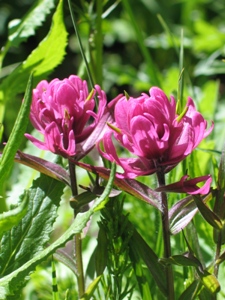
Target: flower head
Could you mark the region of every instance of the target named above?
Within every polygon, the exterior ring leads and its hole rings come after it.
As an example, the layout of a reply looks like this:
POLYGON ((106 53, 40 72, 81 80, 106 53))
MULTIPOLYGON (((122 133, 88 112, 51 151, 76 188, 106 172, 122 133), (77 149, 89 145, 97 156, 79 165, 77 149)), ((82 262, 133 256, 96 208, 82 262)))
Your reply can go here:
MULTIPOLYGON (((89 94, 87 83, 75 75, 71 75, 70 77, 62 80, 55 79, 50 82, 45 80, 41 81, 33 91, 33 96, 30 115, 31 122, 38 131, 44 135, 44 141, 42 142, 29 134, 25 134, 26 137, 38 147, 43 150, 47 150, 65 157, 74 157, 81 150, 80 147, 94 130, 103 114, 106 104, 106 98, 104 93, 99 86, 95 86, 95 89, 89 94), (94 112, 95 104, 94 97, 97 90, 99 97, 99 106, 97 114, 94 112)), ((94 144, 90 145, 90 149, 94 144)))
POLYGON ((207 130, 207 122, 203 117, 196 109, 193 100, 189 97, 187 101, 185 112, 182 116, 177 115, 176 110, 176 103, 173 96, 170 102, 163 91, 156 87, 150 88, 150 95, 144 94, 137 98, 130 97, 128 100, 124 95, 117 103, 115 107, 115 122, 109 126, 109 130, 104 136, 103 140, 104 151, 99 148, 100 153, 108 160, 114 161, 124 169, 124 173, 120 176, 125 177, 133 178, 137 176, 151 174, 163 169, 165 173, 170 171, 174 167, 181 161, 186 158, 213 129, 213 125, 207 130), (112 141, 112 134, 121 145, 130 151, 134 156, 130 158, 119 158, 112 141))

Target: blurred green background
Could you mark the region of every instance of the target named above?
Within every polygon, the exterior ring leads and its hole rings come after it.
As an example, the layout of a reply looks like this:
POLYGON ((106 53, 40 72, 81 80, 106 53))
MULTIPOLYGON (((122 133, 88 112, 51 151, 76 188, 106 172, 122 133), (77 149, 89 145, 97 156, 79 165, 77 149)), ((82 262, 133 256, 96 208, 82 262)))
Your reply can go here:
MULTIPOLYGON (((97 9, 97 1, 73 1, 73 8, 79 33, 90 64, 94 82, 101 85, 106 91, 109 100, 125 90, 131 95, 138 95, 142 92, 147 92, 151 86, 158 85, 165 91, 168 96, 172 93, 179 98, 184 106, 188 94, 193 98, 200 111, 210 124, 212 120, 216 123, 213 133, 185 163, 190 175, 197 176, 211 173, 215 182, 217 177, 218 165, 225 138, 225 4, 224 0, 173 0, 139 0, 103 1, 101 25, 100 30, 97 9)), ((130 213, 130 220, 135 224, 152 248, 156 247, 157 255, 162 255, 162 247, 159 233, 159 214, 151 207, 127 195, 124 208, 130 213)), ((68 34, 68 44, 63 62, 53 70, 48 79, 57 77, 61 79, 72 74, 79 74, 84 80, 88 78, 72 23, 67 2, 64 1, 64 18, 68 34)), ((54 7, 39 28, 30 37, 17 47, 10 48, 3 62, 3 67, 0 77, 1 82, 19 64, 24 61, 48 33, 54 11, 54 7)), ((22 18, 36 1, 7 0, 0 2, 0 46, 4 47, 8 35, 7 24, 12 20, 22 18)), ((199 215, 194 219, 197 229, 201 236, 201 250, 206 264, 210 263, 213 253, 212 230, 199 215)), ((3 142, 8 140, 23 97, 22 93, 7 101, 4 122, 4 129, 3 142)), ((178 280, 176 288, 180 293, 183 289, 182 285, 187 276, 180 269, 176 269, 178 280)), ((182 237, 176 236, 173 240, 173 250, 179 252, 184 247, 182 237)), ((168 180, 172 182, 181 177, 182 172, 181 167, 170 173, 168 180)), ((180 195, 172 195, 169 199, 171 204, 180 199, 180 195)), ((153 187, 156 183, 154 177, 150 181, 153 187)), ((25 139, 21 149, 26 146, 25 139)), ((146 185, 150 180, 145 178, 146 185)), ((33 130, 30 125, 28 131, 33 130)), ((152 285, 154 290, 154 281, 152 285)))

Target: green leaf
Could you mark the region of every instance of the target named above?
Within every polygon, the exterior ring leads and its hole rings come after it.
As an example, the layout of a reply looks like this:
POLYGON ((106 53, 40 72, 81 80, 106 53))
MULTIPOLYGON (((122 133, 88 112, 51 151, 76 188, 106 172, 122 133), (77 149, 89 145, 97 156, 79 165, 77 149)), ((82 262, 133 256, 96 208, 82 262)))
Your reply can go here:
POLYGON ((14 157, 24 136, 25 131, 27 127, 29 116, 30 107, 32 99, 32 80, 33 76, 31 75, 28 82, 25 95, 24 100, 20 109, 19 113, 8 141, 4 149, 0 162, 0 182, 4 182, 2 181, 7 178, 11 170, 14 161, 14 157))
POLYGON ((97 276, 102 275, 107 264, 108 255, 107 246, 107 242, 106 233, 104 229, 101 225, 101 222, 99 225, 100 227, 97 239, 97 246, 95 250, 95 267, 97 276))
POLYGON ((201 284, 199 284, 199 280, 194 280, 181 295, 180 294, 179 300, 192 300, 196 299, 196 296, 198 292, 201 287, 201 284))
MULTIPOLYGON (((30 223, 29 234, 24 242, 27 249, 22 249, 20 244, 20 251, 17 255, 16 259, 20 259, 19 263, 16 261, 14 256, 14 264, 12 272, 1 279, 0 280, 0 300, 5 300, 8 295, 18 294, 18 291, 24 283, 25 279, 32 272, 33 272, 36 266, 43 261, 50 255, 54 253, 56 249, 63 247, 68 241, 72 239, 75 234, 80 233, 94 212, 100 208, 102 200, 103 201, 109 196, 115 170, 111 173, 111 179, 108 183, 101 197, 98 198, 90 210, 84 213, 78 213, 75 220, 67 231, 49 247, 43 250, 43 244, 47 241, 49 232, 51 229, 48 220, 45 220, 46 224, 42 224, 42 215, 47 218, 53 219, 52 215, 55 210, 53 203, 49 208, 49 201, 51 197, 57 199, 57 192, 60 196, 59 187, 63 188, 62 183, 51 179, 47 179, 52 181, 51 185, 44 175, 41 176, 42 183, 47 188, 43 195, 42 190, 37 186, 37 182, 39 179, 35 181, 36 183, 36 190, 31 193, 35 199, 32 200, 37 200, 34 196, 38 197, 38 194, 44 196, 47 191, 49 194, 44 200, 40 209, 43 214, 37 214, 35 219, 30 223), (40 236, 40 227, 44 227, 46 232, 44 232, 42 238, 40 236), (32 253, 31 244, 35 249, 35 255, 32 253), (36 247, 33 241, 34 236, 36 239, 36 247), (35 222, 35 226, 33 226, 34 220, 35 222), (44 242, 41 240, 44 238, 44 242), (26 255, 25 259, 23 255, 26 255), (16 267, 20 267, 17 270, 16 267)), ((1 254, 0 258, 0 262, 7 260, 9 263, 10 254, 4 251, 4 259, 1 254)), ((10 236, 4 240, 9 245, 4 245, 4 248, 11 246, 10 240, 10 236)), ((35 208, 40 205, 34 201, 32 208, 35 212, 35 208)), ((21 236, 19 231, 15 237, 15 240, 17 237, 18 243, 21 236)), ((29 215, 24 221, 24 223, 28 217, 29 222, 29 215)), ((21 227, 17 229, 22 229, 21 227)))
POLYGON ((92 210, 86 211, 88 212, 78 214, 75 220, 66 232, 50 246, 38 254, 19 268, 10 274, 0 279, 0 300, 6 300, 7 295, 13 295, 24 281, 24 278, 28 276, 32 272, 34 271, 35 267, 43 261, 50 255, 54 253, 56 249, 64 246, 68 241, 72 239, 74 235, 80 232, 86 225, 86 224, 93 212, 92 210))
POLYGON ((220 230, 223 228, 223 225, 221 220, 213 211, 209 209, 209 207, 205 205, 203 201, 201 200, 200 196, 194 195, 193 196, 194 200, 200 212, 204 218, 212 227, 217 229, 220 230))
POLYGON ((149 281, 143 267, 143 263, 139 254, 137 251, 131 249, 130 252, 130 257, 134 270, 136 278, 138 283, 139 289, 141 295, 141 299, 146 300, 151 300, 152 298, 149 281))
POLYGON ((2 236, 3 232, 10 230, 13 226, 17 225, 22 218, 23 218, 27 211, 28 203, 29 198, 28 197, 27 193, 25 193, 22 203, 17 207, 6 212, 3 212, 0 216, 0 237, 2 236))
POLYGON ((60 0, 56 11, 54 15, 50 31, 46 37, 30 55, 25 62, 20 65, 7 77, 3 80, 0 86, 0 102, 2 102, 0 108, 0 123, 3 119, 4 111, 4 103, 6 103, 8 99, 14 98, 16 94, 24 92, 26 85, 30 72, 34 71, 34 82, 35 84, 45 77, 53 71, 55 67, 61 63, 65 54, 65 48, 67 44, 67 34, 63 20, 63 2, 64 1, 60 0))
POLYGON ((203 270, 200 268, 196 268, 196 270, 201 280, 201 281, 205 287, 210 293, 215 294, 219 292, 220 290, 220 285, 217 279, 214 275, 209 273, 207 270, 203 270))
POLYGON ((162 258, 159 260, 161 263, 168 264, 172 264, 182 266, 192 266, 196 267, 201 266, 201 264, 199 260, 189 252, 187 252, 182 255, 175 255, 168 258, 162 258))
POLYGON ((100 281, 101 277, 102 276, 99 276, 93 280, 88 287, 86 291, 82 297, 81 300, 87 300, 91 299, 92 296, 100 281))
POLYGON ((147 266, 153 277, 153 278, 161 291, 164 295, 167 295, 166 276, 164 269, 164 267, 159 263, 159 259, 157 255, 154 252, 148 245, 137 231, 134 228, 134 232, 132 237, 130 240, 129 244, 132 257, 136 256, 136 255, 140 256, 147 266))
POLYGON ((170 229, 171 234, 175 235, 185 228, 190 222, 193 218, 196 213, 197 213, 198 209, 197 209, 192 196, 188 196, 181 200, 176 202, 169 211, 170 229))
POLYGON ((92 207, 92 208, 95 212, 104 208, 109 199, 110 198, 108 198, 112 189, 114 182, 116 170, 116 163, 112 163, 111 167, 111 171, 110 174, 109 179, 105 188, 101 196, 97 199, 95 203, 92 207))
POLYGON ((28 37, 34 35, 35 33, 36 28, 37 28, 42 25, 42 24, 46 17, 50 12, 51 10, 55 5, 55 0, 38 0, 40 1, 36 1, 32 7, 21 20, 14 20, 10 21, 9 26, 9 31, 8 42, 6 46, 6 48, 13 47, 17 47, 20 43, 25 41, 28 37))
MULTIPOLYGON (((174 204, 169 211, 170 228, 170 232, 175 235, 185 228, 191 221, 195 215, 198 211, 198 208, 197 208, 193 198, 194 197, 189 195, 183 199, 182 199, 174 204)), ((202 202, 206 203, 211 200, 212 200, 214 194, 210 193, 209 194, 205 196, 201 196, 202 202)))
POLYGON ((41 175, 38 179, 34 181, 33 185, 26 193, 29 200, 27 213, 18 225, 14 227, 3 235, 1 243, 0 264, 0 271, 1 277, 14 271, 18 268, 22 266, 30 259, 42 250, 49 238, 49 236, 53 229, 53 224, 57 216, 57 210, 64 188, 64 184, 48 177, 41 175))

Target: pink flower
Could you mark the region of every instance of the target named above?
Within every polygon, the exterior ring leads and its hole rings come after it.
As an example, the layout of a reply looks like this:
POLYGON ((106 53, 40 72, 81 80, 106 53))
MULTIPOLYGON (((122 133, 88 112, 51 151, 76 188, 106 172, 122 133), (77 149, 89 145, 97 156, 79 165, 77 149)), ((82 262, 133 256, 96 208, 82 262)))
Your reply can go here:
POLYGON ((154 173, 162 169, 164 173, 168 172, 180 162, 186 158, 213 129, 213 125, 207 130, 207 122, 203 117, 196 109, 193 101, 189 96, 186 107, 186 111, 183 116, 176 114, 176 103, 174 97, 171 96, 171 101, 169 101, 164 92, 156 87, 150 88, 150 95, 144 94, 137 98, 130 97, 128 100, 124 95, 117 103, 115 107, 115 123, 109 124, 110 128, 102 140, 103 144, 104 150, 98 149, 103 157, 111 161, 114 161, 123 168, 124 172, 121 177, 133 178, 140 175, 146 175, 154 173), (134 157, 126 158, 119 158, 111 138, 113 134, 118 143, 129 150, 134 157))
MULTIPOLYGON (((98 124, 104 112, 106 104, 106 98, 104 93, 99 86, 95 86, 95 89, 89 94, 87 83, 75 75, 71 75, 70 77, 62 80, 55 79, 50 82, 45 80, 41 81, 33 91, 33 97, 30 115, 31 122, 38 131, 43 134, 44 138, 43 142, 28 134, 24 135, 38 147, 43 150, 47 150, 65 157, 74 157, 82 151, 82 144, 86 142, 88 138, 98 124), (95 103, 94 97, 97 90, 99 101, 98 113, 94 113, 95 103)), ((84 149, 87 153, 94 145, 94 140, 92 144, 88 143, 88 149, 84 149)))

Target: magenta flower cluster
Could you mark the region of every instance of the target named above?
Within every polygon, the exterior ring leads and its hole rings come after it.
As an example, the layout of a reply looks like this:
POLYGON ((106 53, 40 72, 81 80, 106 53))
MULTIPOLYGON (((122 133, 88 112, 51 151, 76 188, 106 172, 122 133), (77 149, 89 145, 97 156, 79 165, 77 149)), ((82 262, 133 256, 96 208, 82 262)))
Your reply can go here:
POLYGON ((185 159, 213 129, 213 124, 207 131, 207 122, 203 117, 196 109, 193 101, 189 96, 184 115, 180 117, 176 112, 176 103, 174 97, 171 96, 171 101, 169 101, 164 92, 155 86, 149 90, 149 95, 143 93, 140 97, 134 98, 129 96, 129 99, 125 96, 119 100, 115 108, 115 122, 111 124, 110 129, 105 135, 103 139, 103 143, 105 151, 99 149, 103 157, 113 162, 114 161, 123 168, 124 172, 123 177, 133 178, 137 176, 151 174, 161 170, 165 173, 169 171, 181 161, 185 159), (135 157, 119 158, 111 138, 113 134, 115 139, 135 157))
MULTIPOLYGON (((123 96, 119 96, 107 104, 105 93, 98 85, 89 93, 87 83, 77 76, 73 75, 63 80, 55 79, 50 82, 41 81, 33 91, 33 99, 31 107, 30 118, 33 125, 43 136, 43 142, 29 134, 25 134, 28 139, 41 149, 47 150, 67 158, 79 159, 90 151, 96 145, 101 155, 106 159, 119 165, 123 170, 123 174, 116 174, 121 178, 135 178, 136 176, 152 174, 156 172, 167 173, 179 163, 186 158, 213 129, 213 125, 207 130, 207 122, 197 110, 193 101, 189 96, 185 109, 182 114, 178 116, 174 96, 169 100, 163 91, 156 87, 152 87, 148 94, 142 94, 138 98, 123 96), (128 150, 131 154, 124 157, 118 156, 112 137, 124 148, 128 150), (101 123, 100 129, 96 131, 95 138, 89 138, 99 125, 101 123), (98 109, 95 105, 96 95, 98 99, 98 109)), ((183 179, 182 184, 189 185, 183 179)), ((208 188, 210 183, 207 176, 208 188)), ((200 180, 192 182, 196 184, 200 180)))
POLYGON ((90 135, 102 117, 106 104, 106 98, 98 85, 96 85, 95 89, 89 94, 87 83, 77 76, 72 75, 67 79, 62 80, 54 79, 49 83, 45 80, 40 82, 33 91, 33 98, 31 107, 30 118, 33 125, 44 137, 44 141, 41 141, 29 134, 24 135, 40 149, 51 151, 64 157, 74 157, 80 150, 79 145, 85 141, 90 135), (100 96, 99 97, 99 105, 97 114, 94 111, 96 90, 100 96))

